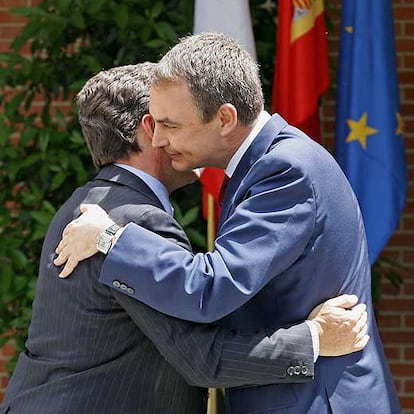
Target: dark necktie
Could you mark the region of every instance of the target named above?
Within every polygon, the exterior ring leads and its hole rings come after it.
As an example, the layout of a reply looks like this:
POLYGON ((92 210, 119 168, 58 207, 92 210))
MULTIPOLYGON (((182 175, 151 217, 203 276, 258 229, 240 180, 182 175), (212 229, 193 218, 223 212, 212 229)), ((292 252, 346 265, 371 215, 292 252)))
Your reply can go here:
POLYGON ((222 186, 221 184, 218 201, 220 206, 222 206, 226 191, 230 179, 226 174, 223 179, 222 186))

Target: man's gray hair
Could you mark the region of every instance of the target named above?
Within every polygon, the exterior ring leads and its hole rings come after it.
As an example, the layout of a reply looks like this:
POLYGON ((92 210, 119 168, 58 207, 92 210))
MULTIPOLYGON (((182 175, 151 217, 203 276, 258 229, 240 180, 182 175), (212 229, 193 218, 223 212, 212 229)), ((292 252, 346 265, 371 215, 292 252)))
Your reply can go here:
POLYGON ((183 38, 161 59, 155 71, 153 83, 155 86, 181 80, 185 81, 192 95, 195 104, 199 111, 203 122, 209 122, 217 112, 220 106, 225 103, 232 103, 237 110, 239 121, 246 126, 250 125, 258 116, 264 106, 264 101, 259 72, 259 67, 250 54, 232 39, 220 33, 202 33, 183 38))

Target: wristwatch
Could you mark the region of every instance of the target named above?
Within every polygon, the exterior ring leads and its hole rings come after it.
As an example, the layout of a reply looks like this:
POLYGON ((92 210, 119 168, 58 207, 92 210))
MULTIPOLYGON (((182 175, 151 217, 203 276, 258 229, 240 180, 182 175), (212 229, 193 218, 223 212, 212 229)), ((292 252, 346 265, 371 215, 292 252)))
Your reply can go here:
POLYGON ((107 254, 112 245, 114 236, 116 233, 120 228, 117 224, 113 224, 104 231, 97 236, 96 241, 96 246, 98 251, 104 254, 107 254))

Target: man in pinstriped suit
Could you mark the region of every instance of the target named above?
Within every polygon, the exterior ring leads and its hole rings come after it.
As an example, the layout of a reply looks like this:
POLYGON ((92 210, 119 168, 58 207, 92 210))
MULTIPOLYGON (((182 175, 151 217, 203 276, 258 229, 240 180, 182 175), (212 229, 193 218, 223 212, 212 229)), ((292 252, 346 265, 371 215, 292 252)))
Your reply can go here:
POLYGON ((162 151, 153 149, 150 141, 151 119, 148 115, 148 92, 153 64, 140 64, 101 72, 89 81, 78 96, 81 125, 95 164, 100 168, 98 175, 83 187, 78 188, 58 212, 50 225, 43 247, 32 320, 25 352, 21 354, 15 371, 10 381, 0 413, 39 414, 82 413, 197 414, 206 412, 206 386, 232 386, 292 381, 287 374, 289 368, 300 367, 300 371, 293 379, 299 383, 313 378, 313 357, 312 340, 305 323, 269 335, 263 331, 247 337, 223 330, 219 325, 202 325, 183 321, 166 316, 129 297, 98 283, 99 272, 104 256, 98 255, 80 265, 72 278, 64 280, 58 278, 59 269, 53 265, 54 251, 65 225, 79 215, 81 203, 97 203, 110 212, 111 218, 122 225, 133 221, 166 237, 190 250, 186 236, 171 216, 167 193, 194 180, 193 173, 178 173, 171 168, 169 160, 162 151))

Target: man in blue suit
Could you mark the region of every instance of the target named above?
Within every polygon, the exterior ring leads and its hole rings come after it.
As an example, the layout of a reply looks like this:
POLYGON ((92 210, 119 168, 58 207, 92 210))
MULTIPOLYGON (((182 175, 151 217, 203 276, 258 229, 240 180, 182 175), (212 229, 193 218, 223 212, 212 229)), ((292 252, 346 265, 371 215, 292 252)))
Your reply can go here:
MULTIPOLYGON (((325 344, 321 344, 313 382, 232 388, 225 390, 228 412, 237 414, 258 413, 373 413, 392 414, 400 412, 399 402, 377 329, 371 302, 370 273, 364 227, 354 194, 340 168, 328 152, 277 114, 271 116, 265 112, 258 68, 246 51, 223 34, 205 33, 185 38, 161 59, 151 88, 150 111, 155 123, 153 145, 164 149, 176 170, 183 171, 202 166, 224 167, 230 179, 224 201, 214 251, 195 255, 134 224, 129 224, 115 234, 113 246, 103 264, 100 281, 115 288, 115 281, 133 287, 133 297, 161 311, 177 317, 199 322, 210 322, 220 319, 224 326, 250 333, 259 327, 269 329, 291 326, 296 321, 304 320, 315 305, 341 293, 355 293, 368 307, 370 340, 364 350, 333 358, 323 358, 325 344)), ((56 265, 68 261, 60 275, 67 276, 79 260, 97 251, 94 239, 108 222, 96 217, 96 208, 92 215, 84 217, 65 231, 68 237, 59 244, 56 265), (88 235, 81 244, 79 233, 87 231, 88 235), (74 238, 79 245, 68 245, 74 238), (96 223, 80 226, 83 221, 96 223)), ((335 343, 340 350, 341 338, 335 343)))

